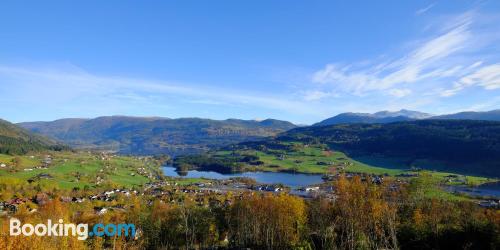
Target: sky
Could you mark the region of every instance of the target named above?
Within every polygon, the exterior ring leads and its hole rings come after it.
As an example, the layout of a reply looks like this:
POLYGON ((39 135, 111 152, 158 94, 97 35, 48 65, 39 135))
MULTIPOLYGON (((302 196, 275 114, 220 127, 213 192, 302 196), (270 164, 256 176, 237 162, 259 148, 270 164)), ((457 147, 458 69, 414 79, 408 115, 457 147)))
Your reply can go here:
POLYGON ((0 2, 0 118, 14 122, 45 121, 71 117, 89 118, 108 115, 184 117, 259 119, 272 118, 286 120, 301 124, 311 124, 343 112, 369 112, 406 109, 438 114, 466 111, 486 111, 500 108, 500 1, 469 1, 461 0, 439 1, 326 1, 226 0, 196 1, 192 0, 164 1, 93 0, 79 1, 8 1, 0 2))

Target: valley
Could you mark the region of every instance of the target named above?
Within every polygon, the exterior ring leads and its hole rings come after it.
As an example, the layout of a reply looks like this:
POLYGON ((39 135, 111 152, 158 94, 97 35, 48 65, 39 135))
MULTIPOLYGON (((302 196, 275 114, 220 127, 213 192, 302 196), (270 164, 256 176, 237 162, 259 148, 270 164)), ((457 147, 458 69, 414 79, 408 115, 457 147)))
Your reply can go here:
MULTIPOLYGON (((135 249, 152 248, 229 249, 240 246, 279 248, 309 247, 316 243, 311 237, 330 237, 322 230, 333 230, 341 235, 349 232, 346 226, 326 226, 315 218, 358 224, 355 230, 362 235, 375 235, 357 243, 380 244, 389 240, 404 247, 425 246, 430 239, 443 246, 461 246, 470 242, 478 246, 488 246, 499 240, 494 234, 500 227, 494 222, 498 215, 497 176, 499 122, 466 120, 425 120, 370 124, 359 123, 301 127, 273 120, 255 121, 211 121, 195 119, 183 120, 172 128, 164 124, 164 118, 149 118, 145 127, 143 118, 107 117, 108 124, 100 128, 93 127, 83 128, 83 120, 70 121, 64 126, 49 124, 24 124, 25 129, 5 121, 0 135, 0 216, 4 223, 12 215, 29 222, 56 215, 73 221, 91 224, 98 222, 116 223, 124 220, 137 226, 141 233, 134 239, 123 237, 90 238, 82 242, 70 237, 62 241, 42 241, 38 238, 11 238, 0 235, 0 245, 39 245, 48 248, 60 248, 68 244, 84 249, 120 247, 135 249), (466 231, 473 237, 449 243, 442 234, 461 236, 466 231), (376 223, 385 229, 360 226, 368 221, 376 223), (262 233, 272 231, 273 242, 267 242, 262 233), (468 231, 467 223, 478 223, 478 230, 468 231), (399 234, 381 241, 392 230, 399 234), (252 230, 242 229, 239 224, 252 225, 252 230), (431 229, 437 226, 441 228, 438 235, 431 229)), ((342 246, 342 242, 332 240, 325 243, 342 246)))
POLYGON ((204 152, 212 148, 229 144, 260 139, 280 133, 295 127, 293 123, 271 119, 261 121, 232 119, 222 120, 215 120, 196 118, 187 118, 173 119, 158 117, 143 117, 109 116, 90 119, 62 119, 50 122, 29 122, 17 124, 22 128, 63 143, 77 149, 92 150, 102 150, 116 152, 121 154, 144 155, 154 155, 161 154, 178 155, 204 152))

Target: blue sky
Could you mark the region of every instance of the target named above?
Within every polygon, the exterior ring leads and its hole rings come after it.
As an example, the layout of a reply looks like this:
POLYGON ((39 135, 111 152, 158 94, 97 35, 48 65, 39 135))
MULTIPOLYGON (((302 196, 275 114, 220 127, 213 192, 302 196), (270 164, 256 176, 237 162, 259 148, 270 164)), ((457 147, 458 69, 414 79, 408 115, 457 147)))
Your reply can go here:
POLYGON ((65 117, 94 117, 106 115, 126 115, 145 116, 261 119, 269 117, 307 125, 342 112, 372 112, 382 110, 410 109, 438 114, 469 110, 500 109, 500 1, 275 1, 267 0, 245 1, 122 1, 3 1, 0 6, 0 118, 15 122, 41 120, 52 120, 65 117))

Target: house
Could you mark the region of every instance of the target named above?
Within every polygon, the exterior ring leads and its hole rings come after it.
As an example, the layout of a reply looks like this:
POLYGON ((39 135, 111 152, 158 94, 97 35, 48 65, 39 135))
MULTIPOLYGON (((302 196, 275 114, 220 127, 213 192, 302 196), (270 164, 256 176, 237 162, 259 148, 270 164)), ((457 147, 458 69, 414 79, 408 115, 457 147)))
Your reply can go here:
POLYGON ((50 174, 44 173, 42 173, 36 176, 39 178, 42 179, 51 179, 53 178, 50 174))
POLYGON ((307 192, 319 191, 319 186, 316 186, 312 187, 306 187, 305 190, 307 192))
POLYGON ((85 198, 73 197, 72 200, 72 202, 79 203, 81 203, 85 201, 85 198))
POLYGON ((52 159, 50 155, 47 155, 43 161, 44 164, 46 165, 50 165, 52 163, 52 159))
POLYGON ((68 202, 66 203, 72 202, 72 197, 65 196, 61 196, 63 197, 60 197, 60 201, 63 202, 68 202))
POLYGON ((11 200, 10 201, 5 203, 5 208, 9 209, 9 210, 14 212, 17 211, 18 206, 27 202, 29 200, 25 198, 15 198, 11 200))
POLYGON ((107 213, 108 209, 106 208, 101 208, 95 207, 97 208, 94 208, 96 212, 98 215, 102 215, 106 213, 107 213))
POLYGON ((498 202, 494 200, 483 200, 483 201, 478 202, 479 206, 487 208, 495 208, 500 206, 500 202, 498 202))
POLYGON ((36 194, 36 195, 34 199, 34 202, 39 205, 43 205, 47 203, 48 203, 49 199, 50 200, 49 196, 45 193, 40 193, 36 194))
POLYGON ((379 176, 373 176, 372 179, 372 183, 377 184, 377 185, 382 184, 383 180, 383 177, 379 176))

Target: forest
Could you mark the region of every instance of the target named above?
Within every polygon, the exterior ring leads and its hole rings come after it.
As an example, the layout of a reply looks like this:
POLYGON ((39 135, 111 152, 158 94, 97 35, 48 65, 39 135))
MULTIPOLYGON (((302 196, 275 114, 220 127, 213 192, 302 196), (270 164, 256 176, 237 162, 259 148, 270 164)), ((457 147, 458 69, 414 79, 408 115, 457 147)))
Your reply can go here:
POLYGON ((343 177, 334 183, 335 198, 318 197, 313 199, 305 199, 295 196, 262 192, 218 193, 199 193, 173 186, 163 186, 142 194, 128 196, 118 195, 114 198, 107 213, 95 213, 96 209, 106 206, 104 201, 86 201, 76 204, 65 201, 64 196, 83 197, 88 196, 94 191, 75 189, 69 191, 53 190, 41 190, 35 186, 28 186, 17 183, 3 183, 0 187, 2 200, 24 197, 34 197, 22 204, 10 215, 26 223, 61 219, 77 223, 134 223, 138 229, 137 237, 91 237, 85 241, 80 241, 73 237, 8 237, 8 217, 2 216, 0 249, 19 249, 36 246, 32 249, 237 249, 245 248, 258 249, 497 249, 500 245, 500 210, 482 208, 469 201, 451 201, 426 197, 423 193, 426 185, 424 178, 417 178, 408 184, 388 183, 378 185, 363 181, 360 177, 348 178, 343 177))

